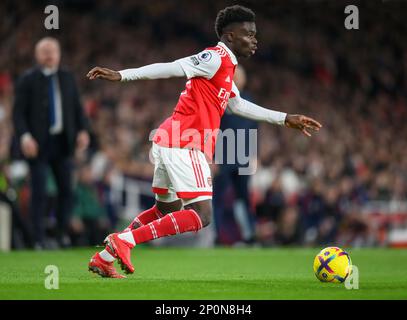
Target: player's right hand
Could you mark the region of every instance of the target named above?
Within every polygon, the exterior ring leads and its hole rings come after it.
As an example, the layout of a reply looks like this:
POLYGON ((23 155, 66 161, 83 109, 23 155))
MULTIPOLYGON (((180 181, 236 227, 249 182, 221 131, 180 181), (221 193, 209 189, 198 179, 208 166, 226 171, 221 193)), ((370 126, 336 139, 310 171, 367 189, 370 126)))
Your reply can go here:
POLYGON ((86 77, 90 80, 98 79, 102 79, 112 81, 119 81, 121 80, 121 76, 119 72, 107 68, 99 67, 95 67, 89 71, 86 77))

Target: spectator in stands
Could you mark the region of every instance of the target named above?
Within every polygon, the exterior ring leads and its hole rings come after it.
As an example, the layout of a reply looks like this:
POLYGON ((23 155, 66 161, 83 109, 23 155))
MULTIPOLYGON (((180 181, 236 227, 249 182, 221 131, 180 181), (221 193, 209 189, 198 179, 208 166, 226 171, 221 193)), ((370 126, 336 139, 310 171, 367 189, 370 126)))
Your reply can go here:
POLYGON ((16 191, 12 188, 9 181, 8 166, 5 162, 0 160, 0 203, 6 204, 9 208, 11 212, 12 225, 12 232, 11 245, 13 249, 20 248, 33 248, 33 240, 30 233, 28 228, 24 220, 21 215, 19 208, 17 204, 17 195, 16 191))
POLYGON ((102 243, 106 233, 111 229, 106 216, 106 212, 102 205, 98 195, 97 189, 92 176, 92 170, 90 165, 85 163, 80 165, 77 172, 78 178, 74 193, 75 204, 73 210, 73 218, 71 221, 71 236, 73 245, 80 245, 84 246, 93 245, 97 245, 102 243))

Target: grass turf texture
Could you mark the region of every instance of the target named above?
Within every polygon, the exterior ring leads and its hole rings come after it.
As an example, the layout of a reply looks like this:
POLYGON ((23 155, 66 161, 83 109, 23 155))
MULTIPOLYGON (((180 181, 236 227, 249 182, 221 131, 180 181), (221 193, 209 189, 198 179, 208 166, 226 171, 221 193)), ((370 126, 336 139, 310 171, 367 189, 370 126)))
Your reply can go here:
POLYGON ((264 300, 279 299, 407 299, 407 250, 385 249, 348 249, 353 262, 359 269, 359 290, 347 290, 343 284, 322 283, 317 280, 312 270, 313 259, 320 249, 230 249, 226 248, 210 249, 179 249, 140 247, 132 251, 132 259, 137 271, 126 279, 113 279, 101 278, 87 271, 87 264, 95 249, 79 249, 60 251, 20 251, 8 253, 0 253, 0 300, 11 299, 175 299, 259 299, 264 300), (44 270, 47 265, 56 265, 59 269, 59 290, 46 290, 44 284, 46 276, 44 270))

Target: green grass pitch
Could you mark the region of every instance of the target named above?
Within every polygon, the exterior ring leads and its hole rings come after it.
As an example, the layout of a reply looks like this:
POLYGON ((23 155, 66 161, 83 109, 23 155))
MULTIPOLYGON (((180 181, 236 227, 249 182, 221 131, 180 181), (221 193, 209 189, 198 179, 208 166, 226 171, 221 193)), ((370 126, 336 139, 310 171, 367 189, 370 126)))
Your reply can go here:
POLYGON ((11 299, 148 299, 186 299, 190 300, 207 299, 259 299, 263 300, 282 299, 407 299, 407 250, 385 249, 348 249, 353 263, 359 270, 359 290, 347 290, 343 284, 322 283, 317 280, 312 270, 313 259, 320 249, 287 248, 253 249, 222 248, 210 249, 184 249, 141 247, 132 251, 132 260, 137 272, 125 279, 111 279, 101 278, 87 271, 87 264, 95 248, 78 249, 59 251, 20 251, 8 253, 0 253, 0 300, 11 299), (49 290, 44 287, 46 275, 44 271, 47 265, 56 265, 59 270, 59 290, 49 290))

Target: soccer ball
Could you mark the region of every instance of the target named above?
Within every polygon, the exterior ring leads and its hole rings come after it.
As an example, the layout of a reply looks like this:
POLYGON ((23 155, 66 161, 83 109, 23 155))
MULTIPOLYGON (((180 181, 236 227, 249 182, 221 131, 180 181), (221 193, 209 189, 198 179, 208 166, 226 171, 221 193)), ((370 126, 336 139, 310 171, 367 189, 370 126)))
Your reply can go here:
POLYGON ((317 278, 322 282, 329 282, 340 283, 344 282, 350 273, 352 264, 349 254, 340 248, 336 247, 327 247, 319 252, 316 256, 314 260, 313 267, 314 272, 317 278))

